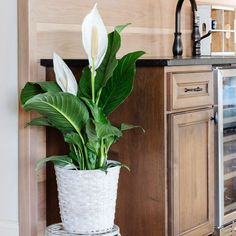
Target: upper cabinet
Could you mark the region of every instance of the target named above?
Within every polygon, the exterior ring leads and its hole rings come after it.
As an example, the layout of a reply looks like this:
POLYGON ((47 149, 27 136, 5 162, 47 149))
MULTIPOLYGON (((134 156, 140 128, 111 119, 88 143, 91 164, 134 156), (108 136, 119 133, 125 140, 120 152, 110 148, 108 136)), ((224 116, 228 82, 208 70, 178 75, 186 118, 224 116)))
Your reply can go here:
POLYGON ((212 51, 212 55, 222 54, 230 54, 234 55, 235 53, 235 9, 233 8, 226 8, 213 6, 211 11, 212 23, 212 41, 211 45, 212 51))

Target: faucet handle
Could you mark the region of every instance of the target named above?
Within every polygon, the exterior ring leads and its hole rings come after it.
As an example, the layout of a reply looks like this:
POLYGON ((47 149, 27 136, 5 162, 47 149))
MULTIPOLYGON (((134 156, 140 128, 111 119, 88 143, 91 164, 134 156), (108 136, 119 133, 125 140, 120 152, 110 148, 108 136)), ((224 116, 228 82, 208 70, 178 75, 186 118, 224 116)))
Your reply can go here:
POLYGON ((201 45, 200 41, 208 37, 212 34, 212 33, 211 29, 209 32, 208 30, 208 33, 201 37, 199 37, 201 38, 193 42, 193 56, 199 57, 200 55, 201 57, 201 45))
POLYGON ((201 37, 199 41, 201 41, 201 40, 206 38, 210 36, 212 33, 211 29, 210 31, 209 29, 208 33, 201 37))
POLYGON ((208 37, 212 34, 212 31, 210 30, 209 29, 208 33, 201 37, 199 37, 201 38, 195 41, 194 40, 194 44, 196 44, 200 42, 202 40, 208 37))

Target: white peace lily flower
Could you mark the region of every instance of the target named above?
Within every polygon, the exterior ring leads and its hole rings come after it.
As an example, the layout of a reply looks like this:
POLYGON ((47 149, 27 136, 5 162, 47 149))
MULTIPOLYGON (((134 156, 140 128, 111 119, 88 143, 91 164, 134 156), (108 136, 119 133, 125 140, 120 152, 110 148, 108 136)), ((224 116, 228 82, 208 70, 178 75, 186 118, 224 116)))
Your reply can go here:
POLYGON ((73 74, 69 68, 59 55, 58 56, 55 52, 53 55, 53 62, 56 79, 57 84, 59 85, 63 92, 65 92, 70 93, 76 96, 78 91, 78 87, 77 82, 73 74))
POLYGON ((82 38, 83 44, 85 51, 88 56, 89 64, 90 68, 93 68, 94 71, 99 67, 103 60, 108 46, 108 40, 107 31, 104 24, 102 19, 97 9, 97 4, 95 4, 95 5, 90 13, 85 17, 83 22, 82 25, 82 38))

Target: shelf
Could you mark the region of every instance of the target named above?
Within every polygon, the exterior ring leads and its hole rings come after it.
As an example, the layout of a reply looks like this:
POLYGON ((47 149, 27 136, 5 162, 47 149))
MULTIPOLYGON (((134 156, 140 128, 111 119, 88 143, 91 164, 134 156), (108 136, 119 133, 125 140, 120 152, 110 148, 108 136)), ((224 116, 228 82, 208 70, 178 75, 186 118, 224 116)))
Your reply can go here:
POLYGON ((225 143, 233 141, 236 141, 236 134, 232 134, 234 135, 229 135, 224 137, 223 140, 224 144, 225 143))
POLYGON ((224 162, 230 161, 231 160, 236 159, 236 153, 231 153, 233 154, 225 155, 224 158, 224 162))
POLYGON ((233 178, 236 177, 236 171, 232 171, 234 172, 231 172, 227 174, 224 175, 224 179, 225 181, 233 178))
POLYGON ((224 119, 223 123, 226 124, 236 122, 236 116, 232 116, 234 117, 224 118, 224 119))
POLYGON ((236 210, 236 202, 233 203, 228 205, 224 207, 224 212, 228 212, 234 210, 236 210))
POLYGON ((230 32, 235 33, 235 30, 231 30, 221 29, 213 29, 215 30, 212 29, 211 31, 212 33, 217 32, 230 32))
POLYGON ((231 113, 236 114, 236 112, 233 112, 236 111, 236 105, 230 104, 232 105, 224 105, 223 109, 225 113, 226 110, 226 112, 230 112, 230 110, 234 110, 234 111, 231 113))

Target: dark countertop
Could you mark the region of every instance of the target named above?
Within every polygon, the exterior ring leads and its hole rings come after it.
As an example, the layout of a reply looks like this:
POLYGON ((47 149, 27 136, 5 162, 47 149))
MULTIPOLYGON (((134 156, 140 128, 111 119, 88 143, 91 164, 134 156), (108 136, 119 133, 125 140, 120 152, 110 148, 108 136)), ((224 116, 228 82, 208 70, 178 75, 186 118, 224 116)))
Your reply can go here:
MULTIPOLYGON (((236 56, 202 56, 204 57, 200 57, 192 58, 194 57, 168 58, 160 58, 141 59, 137 61, 137 66, 142 67, 150 67, 173 66, 180 66, 201 65, 225 65, 236 64, 236 56)), ((68 66, 73 67, 85 66, 88 64, 88 60, 80 59, 66 59, 65 62, 66 62, 68 66)), ((52 67, 53 65, 52 59, 41 59, 40 62, 41 65, 47 67, 52 67)))

